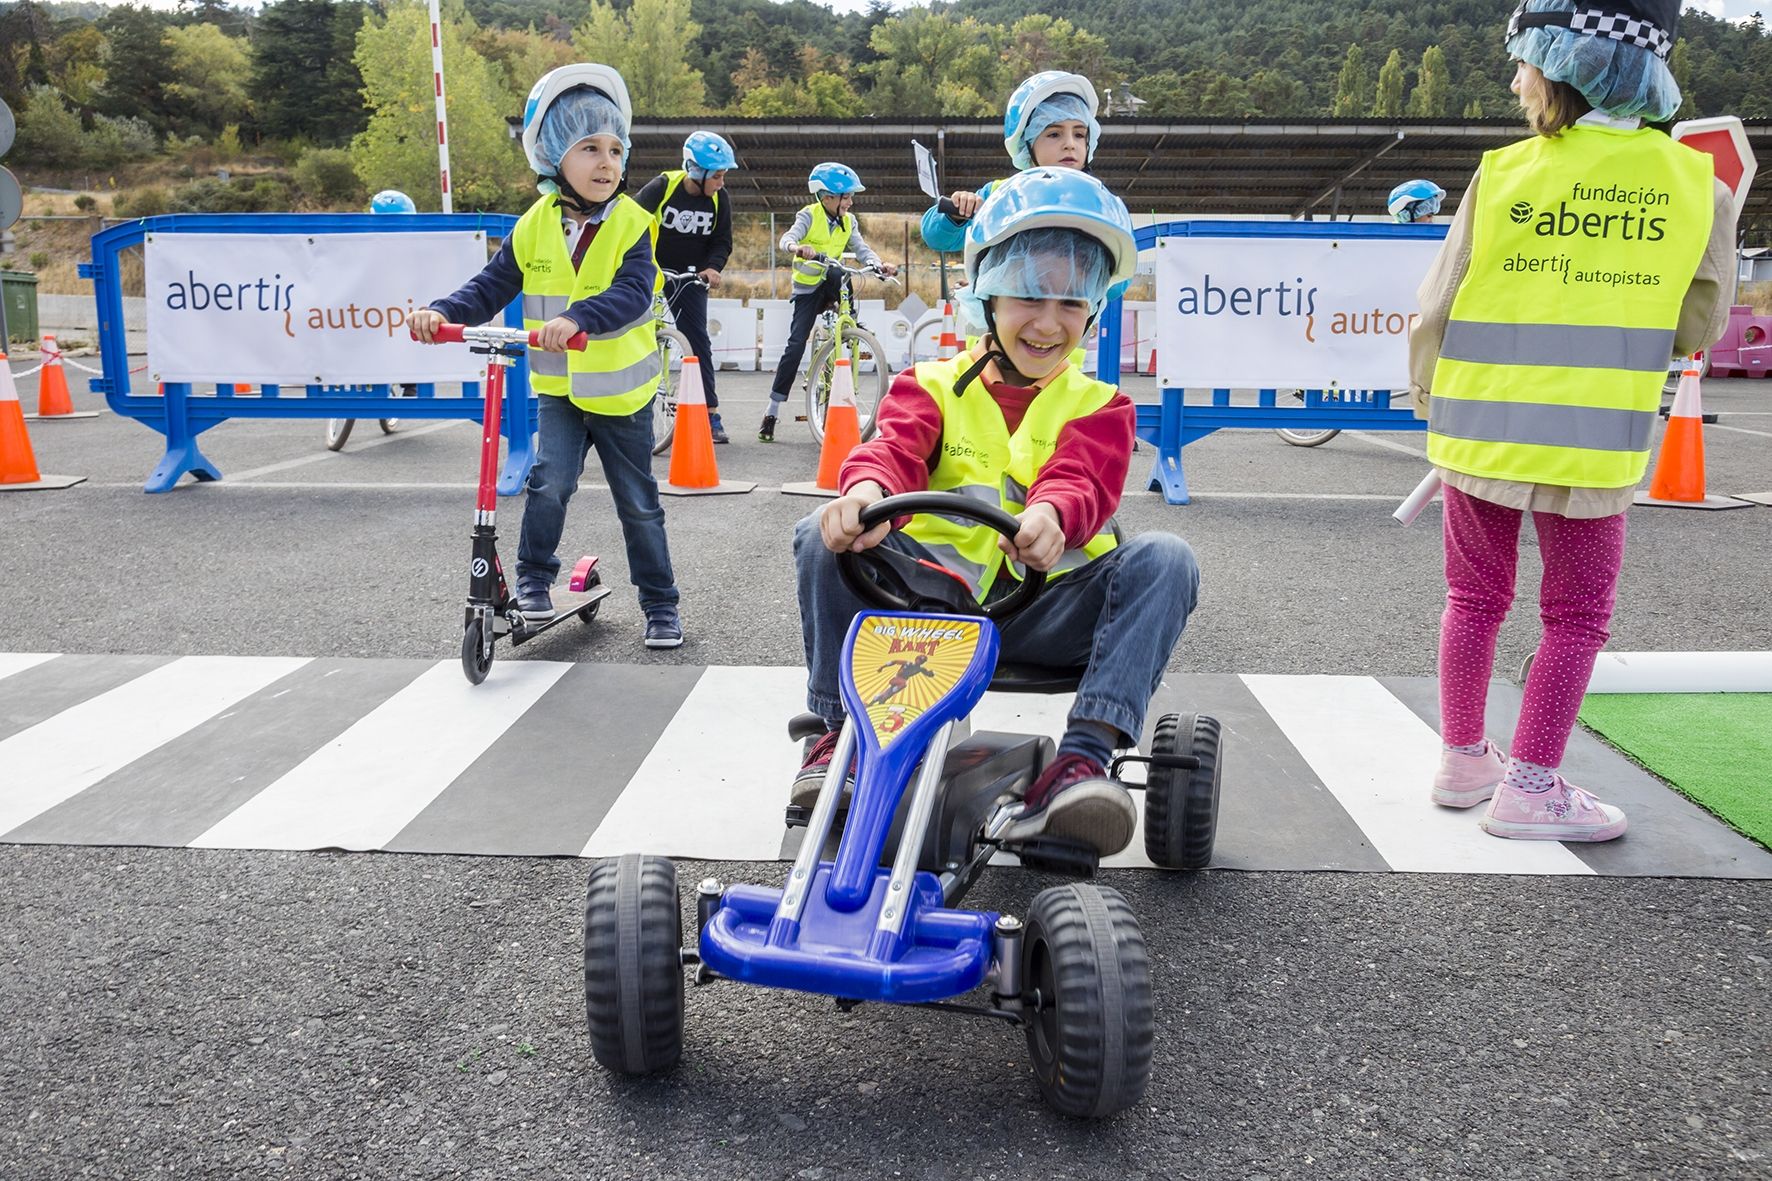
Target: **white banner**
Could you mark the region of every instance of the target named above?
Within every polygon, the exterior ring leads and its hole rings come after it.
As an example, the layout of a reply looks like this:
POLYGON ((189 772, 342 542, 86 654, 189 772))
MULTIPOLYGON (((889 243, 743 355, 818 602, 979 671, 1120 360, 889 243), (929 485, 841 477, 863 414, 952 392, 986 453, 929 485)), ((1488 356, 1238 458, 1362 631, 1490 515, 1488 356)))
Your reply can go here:
POLYGON ((487 251, 484 232, 437 232, 322 234, 241 234, 153 233, 144 242, 149 371, 153 381, 229 382, 336 385, 479 380, 483 367, 464 346, 424 346, 411 341, 405 323, 409 313, 458 288, 486 265, 487 251))
POLYGON ((1158 240, 1156 275, 1158 378, 1163 388, 1406 389, 1408 384, 1407 334, 1418 313, 1416 293, 1439 248, 1439 239, 1364 239, 1172 237, 1158 240))

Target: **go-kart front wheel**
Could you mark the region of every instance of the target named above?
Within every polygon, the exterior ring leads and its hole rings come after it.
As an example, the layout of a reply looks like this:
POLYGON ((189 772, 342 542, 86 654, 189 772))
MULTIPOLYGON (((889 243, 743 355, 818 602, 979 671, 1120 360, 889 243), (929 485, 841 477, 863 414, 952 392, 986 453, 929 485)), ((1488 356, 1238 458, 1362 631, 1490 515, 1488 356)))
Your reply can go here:
POLYGON ((1167 714, 1158 720, 1151 747, 1152 756, 1178 755, 1191 756, 1199 762, 1193 771, 1152 765, 1148 773, 1145 806, 1145 839, 1147 856, 1155 865, 1172 869, 1200 869, 1210 864, 1214 845, 1221 772, 1221 727, 1217 719, 1206 715, 1167 714))
POLYGON ((1147 948, 1136 918, 1122 895, 1114 889, 1075 884, 1043 890, 1030 906, 1022 952, 1023 986, 1037 995, 1040 1006, 1027 1027, 1028 1049, 1039 1087, 1048 1104, 1064 1115, 1095 1118, 1114 1114, 1140 1101, 1148 1082, 1154 1036, 1154 1020, 1147 948))
POLYGON ((606 1068, 623 1074, 640 1075, 670 1070, 680 1057, 684 1011, 684 971, 681 959, 681 920, 675 864, 667 858, 634 854, 600 861, 590 871, 584 926, 584 983, 588 1029, 594 1058, 606 1068))

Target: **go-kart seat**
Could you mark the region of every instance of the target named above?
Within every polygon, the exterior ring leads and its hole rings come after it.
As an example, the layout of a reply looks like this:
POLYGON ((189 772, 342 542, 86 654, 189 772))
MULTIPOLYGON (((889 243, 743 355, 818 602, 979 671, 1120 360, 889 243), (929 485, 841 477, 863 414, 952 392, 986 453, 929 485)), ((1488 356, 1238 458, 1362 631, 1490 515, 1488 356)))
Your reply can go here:
POLYGON ((1031 664, 1000 661, 996 666, 989 689, 998 692, 1052 694, 1076 691, 1086 669, 1082 667, 1061 668, 1031 664))

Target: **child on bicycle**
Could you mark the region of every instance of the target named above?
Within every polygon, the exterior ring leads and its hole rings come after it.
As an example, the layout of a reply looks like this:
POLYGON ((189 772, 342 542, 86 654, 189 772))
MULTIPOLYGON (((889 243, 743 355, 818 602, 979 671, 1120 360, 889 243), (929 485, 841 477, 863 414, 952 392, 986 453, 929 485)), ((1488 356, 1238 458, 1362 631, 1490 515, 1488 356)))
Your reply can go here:
POLYGON ((732 251, 731 202, 721 199, 727 171, 737 166, 733 147, 716 133, 700 129, 685 139, 681 169, 664 172, 646 184, 634 199, 655 218, 656 260, 667 274, 665 295, 674 323, 701 364, 713 442, 726 445, 730 441, 722 423, 715 386, 719 363, 712 356, 708 327, 708 291, 721 283, 721 273, 732 251), (698 273, 701 283, 672 278, 691 269, 698 273))
POLYGON ((556 68, 537 82, 526 101, 523 146, 543 196, 525 212, 485 269, 450 297, 436 301, 409 321, 417 338, 428 343, 441 323, 484 324, 521 292, 525 326, 539 333, 539 348, 530 353, 531 381, 540 397, 538 454, 528 478, 516 572, 518 607, 527 620, 544 621, 554 616, 550 590, 561 566, 557 555, 567 504, 576 490, 587 453, 596 449, 621 524, 632 581, 646 619, 644 644, 651 649, 681 646, 683 632, 658 487, 651 471, 652 407, 660 372, 652 306, 659 271, 653 257, 652 217, 622 192, 632 108, 621 74, 606 65, 583 63, 556 68), (581 351, 566 351, 567 340, 583 331, 592 341, 581 351))
POLYGON ((796 256, 793 266, 792 320, 788 339, 775 374, 768 407, 757 435, 761 441, 772 442, 781 407, 787 400, 816 318, 837 301, 843 273, 815 260, 819 255, 834 259, 852 249, 864 265, 891 277, 897 267, 883 262, 864 240, 858 223, 851 211, 855 194, 866 191, 858 174, 850 166, 828 161, 811 170, 807 186, 816 199, 799 211, 793 224, 780 238, 781 248, 796 256))
POLYGON ((1508 22, 1506 48, 1518 66, 1512 83, 1534 137, 1484 155, 1420 293, 1423 313, 1411 340, 1412 383, 1419 407, 1427 394, 1428 453, 1444 483, 1445 607, 1439 645, 1442 752, 1431 799, 1457 809, 1491 801, 1482 827, 1498 838, 1610 841, 1626 831, 1626 815, 1557 773, 1599 650, 1608 638, 1634 485, 1643 477, 1669 354, 1687 355, 1720 337, 1734 290, 1735 211, 1729 189, 1714 179, 1711 160, 1641 123, 1671 119, 1682 99, 1665 61, 1680 13, 1676 0, 1525 1, 1508 22), (1485 736, 1485 706, 1499 629, 1513 601, 1518 534, 1525 513, 1531 512, 1544 568, 1539 597, 1543 634, 1530 670, 1510 756, 1485 736))
POLYGON ((1128 397, 1076 370, 1067 357, 1104 303, 1111 284, 1132 274, 1137 252, 1126 206, 1080 170, 1028 170, 997 186, 969 226, 964 254, 970 285, 960 300, 980 343, 951 361, 923 362, 898 375, 878 410, 878 436, 854 450, 840 472, 841 497, 797 524, 794 545, 808 670, 808 705, 831 730, 811 745, 793 786, 795 804, 815 802, 845 715, 837 687, 840 647, 860 601, 838 575, 837 554, 884 545, 943 566, 966 581, 981 602, 1016 585, 1015 561, 1048 574, 1045 590, 1025 610, 1000 624, 1002 658, 1060 668, 1087 666, 1056 758, 1027 790, 1024 811, 1004 836, 1013 842, 1041 834, 1085 841, 1105 856, 1126 847, 1134 832, 1137 811, 1125 788, 1106 774, 1113 749, 1140 737, 1146 710, 1197 598, 1198 568, 1190 547, 1170 534, 1145 534, 1121 543, 1113 520, 1134 451, 1135 409, 1128 397), (888 494, 962 489, 975 496, 982 490, 1023 523, 1012 542, 987 527, 918 514, 894 532, 889 522, 862 533, 858 515, 888 494))

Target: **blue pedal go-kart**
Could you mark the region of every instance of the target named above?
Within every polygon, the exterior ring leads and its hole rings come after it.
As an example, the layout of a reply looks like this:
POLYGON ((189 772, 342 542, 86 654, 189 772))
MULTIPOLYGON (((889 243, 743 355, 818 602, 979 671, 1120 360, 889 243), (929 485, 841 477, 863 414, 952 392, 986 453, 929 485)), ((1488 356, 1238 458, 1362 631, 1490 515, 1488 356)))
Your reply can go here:
MULTIPOLYGON (((843 577, 872 608, 856 616, 847 635, 840 683, 847 714, 822 791, 811 810, 789 808, 788 822, 806 828, 800 850, 781 888, 702 881, 696 891, 697 943, 685 948, 675 865, 664 857, 632 855, 600 861, 590 873, 584 931, 584 984, 592 1054, 605 1068, 630 1075, 671 1069, 681 1054, 686 967, 698 985, 735 981, 829 996, 845 1011, 865 1002, 904 1004, 998 1019, 1024 1028, 1037 1083, 1050 1106, 1067 1115, 1101 1118, 1137 1103, 1149 1078, 1154 1026, 1148 956, 1139 923, 1119 891, 1082 882, 1045 889, 1033 898, 1025 922, 1010 915, 961 909, 958 903, 997 853, 1010 853, 1032 868, 1090 877, 1097 867, 1093 849, 1053 838, 1002 839, 1022 810, 1021 795, 1055 754, 1049 737, 969 731, 967 717, 986 691, 1073 692, 1081 670, 999 665, 996 623, 1024 609, 1041 592, 1045 576, 1030 571, 1014 590, 980 606, 957 575, 886 547, 839 556, 843 577), (852 757, 857 771, 852 796, 843 789, 852 757)), ((1219 725, 1210 717, 1171 714, 1158 721, 1150 754, 1117 756, 1109 774, 1130 762, 1146 763, 1146 855, 1165 868, 1200 868, 1211 860, 1219 785, 1219 725)), ((863 528, 919 512, 965 518, 1014 537, 1020 522, 1002 510, 953 493, 918 493, 883 499, 862 513, 863 528)), ((807 714, 789 726, 794 738, 823 732, 823 723, 807 714)))

